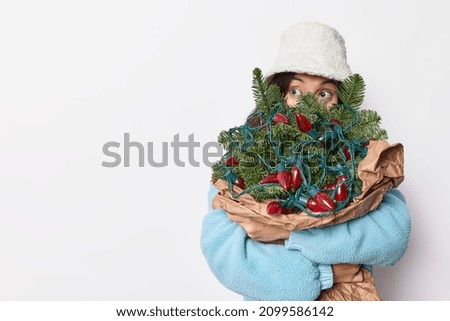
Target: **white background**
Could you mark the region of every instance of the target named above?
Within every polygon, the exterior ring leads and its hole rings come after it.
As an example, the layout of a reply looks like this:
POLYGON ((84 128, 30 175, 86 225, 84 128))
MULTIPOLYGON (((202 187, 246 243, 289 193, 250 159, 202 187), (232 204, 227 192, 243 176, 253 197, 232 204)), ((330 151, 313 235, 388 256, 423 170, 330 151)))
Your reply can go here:
MULTIPOLYGON (((169 166, 164 168, 138 167, 136 150, 130 167, 104 168, 101 161, 112 161, 101 152, 104 143, 111 141, 123 142, 123 133, 130 132, 131 139, 142 143, 153 142, 157 156, 161 157, 161 142, 171 142, 176 133, 185 142, 191 133, 201 145, 215 140, 219 131, 241 124, 253 106, 250 73, 255 66, 268 70, 276 55, 281 31, 291 24, 306 20, 325 22, 339 30, 346 40, 349 64, 364 77, 367 87, 365 107, 378 110, 392 142, 401 142, 405 145, 406 179, 399 188, 407 198, 413 224, 410 245, 404 258, 393 267, 376 267, 375 274, 378 288, 384 300, 450 300, 449 184, 446 153, 448 138, 450 52, 449 23, 445 1, 237 1, 11 1, 0 5, 0 300, 241 300, 240 296, 224 288, 210 272, 199 248, 201 221, 207 210, 206 199, 211 169, 204 165, 197 167, 189 165, 186 152, 181 153, 187 167, 176 167, 173 161, 173 150, 169 148, 169 166)), ((202 149, 196 148, 196 161, 202 161, 202 149)))

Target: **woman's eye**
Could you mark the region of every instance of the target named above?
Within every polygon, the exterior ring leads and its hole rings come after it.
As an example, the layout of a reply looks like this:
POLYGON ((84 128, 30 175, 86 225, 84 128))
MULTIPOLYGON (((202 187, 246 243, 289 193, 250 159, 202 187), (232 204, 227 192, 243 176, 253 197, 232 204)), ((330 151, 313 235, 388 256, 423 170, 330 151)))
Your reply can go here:
POLYGON ((323 100, 327 101, 328 100, 332 97, 332 93, 328 91, 322 91, 319 93, 319 97, 322 101, 323 100))
POLYGON ((290 90, 290 94, 297 96, 299 96, 301 93, 299 89, 300 88, 293 88, 290 90))

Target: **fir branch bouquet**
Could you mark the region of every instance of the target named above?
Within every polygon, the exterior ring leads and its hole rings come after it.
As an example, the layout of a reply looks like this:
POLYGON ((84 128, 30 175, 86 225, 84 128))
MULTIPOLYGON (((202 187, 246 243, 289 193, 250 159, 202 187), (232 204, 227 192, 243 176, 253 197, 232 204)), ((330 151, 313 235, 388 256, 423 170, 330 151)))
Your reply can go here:
MULTIPOLYGON (((218 141, 227 152, 212 168, 212 182, 225 181, 231 198, 239 200, 242 195, 248 195, 258 202, 269 201, 265 209, 268 216, 275 216, 305 213, 311 217, 324 217, 343 209, 361 194, 364 183, 358 175, 358 166, 367 154, 370 141, 387 140, 387 132, 380 127, 380 116, 373 110, 359 109, 364 100, 365 86, 363 78, 357 74, 353 74, 339 84, 338 91, 339 103, 328 109, 310 93, 301 95, 296 105, 292 107, 286 105, 282 94, 277 85, 268 85, 259 68, 253 70, 253 90, 256 106, 254 111, 243 125, 219 133, 218 141)), ((395 184, 399 184, 403 178, 402 166, 395 184)), ((402 149, 401 157, 397 158, 403 167, 402 149)))

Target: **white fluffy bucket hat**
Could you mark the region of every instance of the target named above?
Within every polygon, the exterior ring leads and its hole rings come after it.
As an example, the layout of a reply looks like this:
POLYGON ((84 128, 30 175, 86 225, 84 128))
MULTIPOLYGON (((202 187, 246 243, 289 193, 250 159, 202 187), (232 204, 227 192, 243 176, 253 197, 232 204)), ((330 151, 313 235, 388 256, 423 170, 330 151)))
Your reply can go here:
POLYGON ((281 72, 290 72, 305 73, 313 75, 317 75, 340 81, 351 75, 351 70, 347 62, 345 42, 342 36, 333 28, 325 24, 316 22, 302 22, 291 26, 284 30, 281 36, 280 43, 281 45, 278 54, 272 67, 266 77, 281 72))

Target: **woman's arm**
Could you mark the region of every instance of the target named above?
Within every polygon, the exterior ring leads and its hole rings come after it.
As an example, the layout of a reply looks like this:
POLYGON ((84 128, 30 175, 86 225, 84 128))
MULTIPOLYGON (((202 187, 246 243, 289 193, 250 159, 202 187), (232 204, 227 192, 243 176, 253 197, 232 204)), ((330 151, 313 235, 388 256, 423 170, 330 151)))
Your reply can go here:
POLYGON ((229 220, 225 211, 221 209, 212 210, 211 205, 212 199, 217 192, 216 188, 212 187, 209 194, 209 212, 203 221, 201 240, 201 247, 204 255, 212 271, 221 283, 228 288, 247 297, 259 300, 313 300, 317 298, 321 290, 332 286, 333 280, 330 265, 317 265, 309 260, 299 251, 289 251, 283 246, 258 242, 249 238, 244 230, 236 223, 229 220))
POLYGON ((378 208, 362 217, 333 226, 322 228, 313 228, 308 230, 291 232, 291 236, 285 243, 286 248, 292 250, 300 250, 306 257, 315 262, 325 264, 348 263, 375 265, 393 265, 403 256, 408 244, 411 226, 410 218, 403 195, 397 190, 393 189, 386 193, 378 208))

